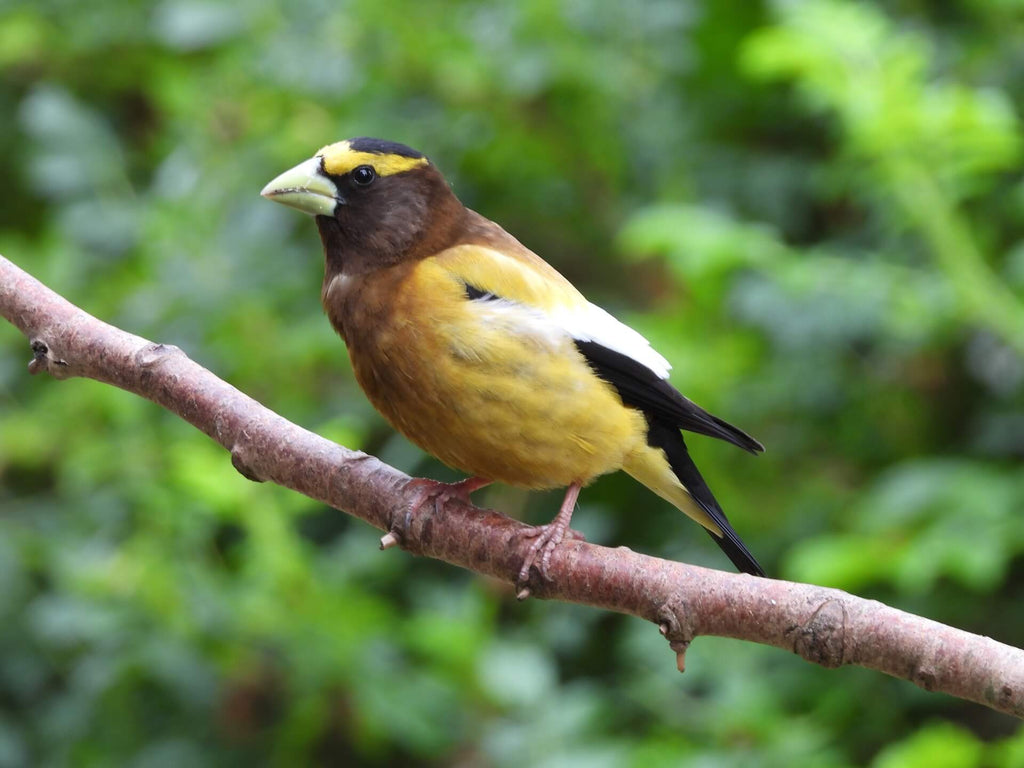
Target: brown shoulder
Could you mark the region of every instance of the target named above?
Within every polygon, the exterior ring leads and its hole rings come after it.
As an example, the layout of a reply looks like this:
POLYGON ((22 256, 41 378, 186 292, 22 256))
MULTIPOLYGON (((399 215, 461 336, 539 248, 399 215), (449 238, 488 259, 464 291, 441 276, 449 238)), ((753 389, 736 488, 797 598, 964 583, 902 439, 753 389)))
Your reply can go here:
POLYGON ((556 278, 560 281, 565 279, 555 269, 498 224, 467 208, 463 226, 458 244, 477 245, 493 249, 528 265, 537 271, 556 278))

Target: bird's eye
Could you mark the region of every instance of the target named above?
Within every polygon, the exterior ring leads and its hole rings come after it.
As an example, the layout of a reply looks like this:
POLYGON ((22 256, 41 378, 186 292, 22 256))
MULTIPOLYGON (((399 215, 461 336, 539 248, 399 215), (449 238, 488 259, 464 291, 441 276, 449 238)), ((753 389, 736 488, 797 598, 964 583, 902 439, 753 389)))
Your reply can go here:
POLYGON ((373 182, 376 177, 376 173, 373 167, 368 165, 363 165, 355 168, 352 172, 353 181, 360 186, 366 186, 373 182))

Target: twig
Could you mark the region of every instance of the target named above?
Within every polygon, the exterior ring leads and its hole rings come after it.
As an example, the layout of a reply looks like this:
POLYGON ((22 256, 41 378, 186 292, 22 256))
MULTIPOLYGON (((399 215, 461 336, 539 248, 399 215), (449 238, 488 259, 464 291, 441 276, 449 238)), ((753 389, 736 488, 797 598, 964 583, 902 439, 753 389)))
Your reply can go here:
MULTIPOLYGON (((523 524, 497 512, 453 501, 442 516, 424 509, 407 521, 409 504, 418 494, 409 477, 365 454, 346 449, 290 423, 197 365, 176 347, 152 343, 94 319, 0 256, 0 312, 29 338, 33 355, 29 368, 31 373, 48 372, 56 378, 86 377, 105 382, 147 398, 184 418, 230 451, 233 465, 247 478, 275 482, 358 517, 386 532, 380 544, 385 549, 397 545, 416 554, 432 557, 514 584, 529 543, 523 524)), ((1024 651, 833 589, 710 570, 574 540, 562 544, 551 559, 548 582, 533 579, 530 592, 538 597, 578 603, 637 616, 658 624, 684 669, 686 648, 699 634, 733 637, 783 648, 828 668, 856 664, 906 679, 927 690, 945 692, 1024 719, 1024 651)))

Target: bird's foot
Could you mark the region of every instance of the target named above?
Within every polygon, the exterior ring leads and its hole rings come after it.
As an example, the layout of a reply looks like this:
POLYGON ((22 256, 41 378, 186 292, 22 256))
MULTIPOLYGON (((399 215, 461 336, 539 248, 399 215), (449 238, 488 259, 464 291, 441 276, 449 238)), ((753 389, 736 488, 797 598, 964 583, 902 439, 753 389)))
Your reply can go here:
POLYGON ((530 568, 536 564, 542 578, 548 579, 548 570, 552 553, 566 537, 575 540, 585 541, 585 536, 581 533, 568 527, 568 523, 561 525, 557 522, 530 528, 522 534, 525 538, 534 538, 531 544, 519 573, 518 580, 518 585, 525 585, 529 578, 530 568))
POLYGON ((419 513, 423 506, 432 500, 435 514, 441 512, 450 501, 457 500, 467 504, 473 504, 469 496, 493 481, 478 477, 471 477, 455 483, 448 483, 422 478, 417 478, 410 481, 409 486, 415 488, 415 494, 406 512, 403 526, 400 531, 394 527, 380 539, 381 549, 387 549, 398 545, 401 541, 402 534, 410 528, 413 518, 419 513))
POLYGON ((410 505, 410 510, 413 515, 429 500, 433 500, 436 512, 440 510, 451 500, 456 499, 467 504, 472 504, 470 496, 474 492, 490 484, 493 481, 478 477, 470 477, 456 483, 446 483, 424 478, 413 479, 408 485, 416 488, 416 496, 410 505))
POLYGON ((534 538, 527 552, 517 578, 517 598, 522 601, 530 596, 529 580, 531 568, 536 565, 542 579, 549 580, 548 571, 552 554, 567 535, 575 539, 584 539, 583 535, 570 528, 571 518, 581 486, 580 484, 573 484, 568 488, 561 509, 552 522, 545 525, 531 527, 522 534, 525 538, 534 538))

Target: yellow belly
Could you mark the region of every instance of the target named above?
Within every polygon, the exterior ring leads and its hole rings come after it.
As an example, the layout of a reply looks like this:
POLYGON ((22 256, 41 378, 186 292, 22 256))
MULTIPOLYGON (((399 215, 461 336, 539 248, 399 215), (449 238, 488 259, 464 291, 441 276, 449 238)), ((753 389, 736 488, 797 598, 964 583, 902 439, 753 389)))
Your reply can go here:
POLYGON ((359 335, 348 334, 349 351, 357 379, 374 406, 407 438, 443 462, 466 473, 520 487, 540 489, 563 487, 575 482, 586 483, 603 474, 620 469, 631 454, 645 446, 646 425, 640 413, 624 406, 615 391, 593 373, 570 339, 552 340, 517 334, 499 324, 483 325, 466 315, 468 302, 454 302, 425 316, 414 293, 405 300, 398 296, 395 313, 359 335))

